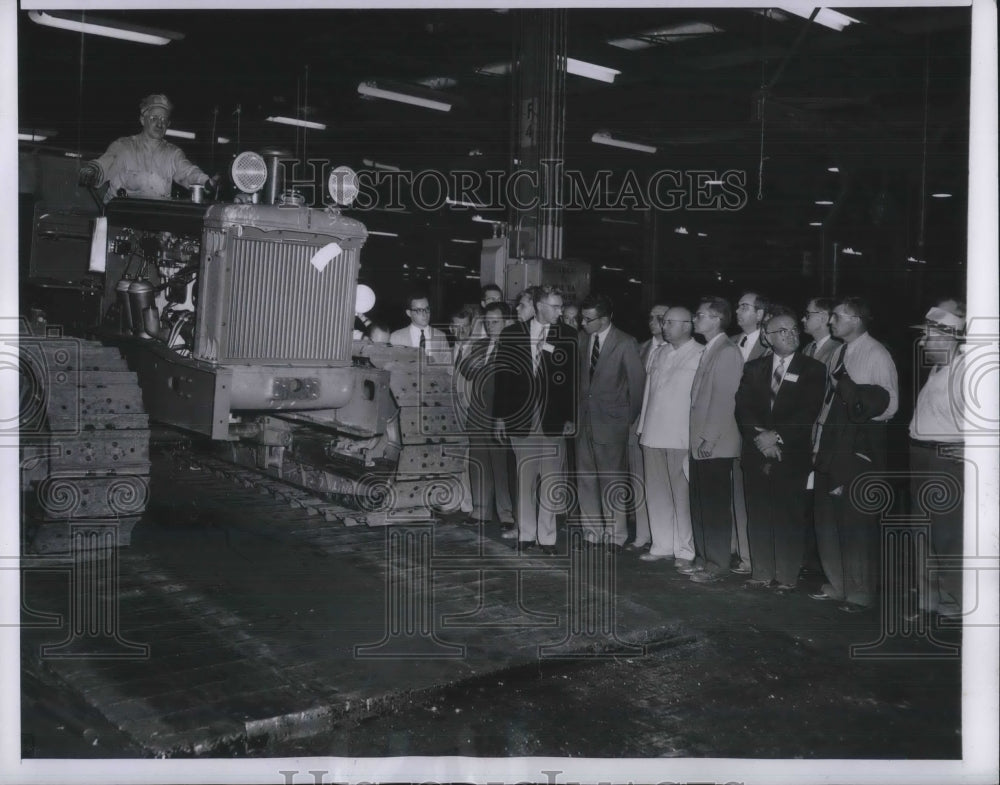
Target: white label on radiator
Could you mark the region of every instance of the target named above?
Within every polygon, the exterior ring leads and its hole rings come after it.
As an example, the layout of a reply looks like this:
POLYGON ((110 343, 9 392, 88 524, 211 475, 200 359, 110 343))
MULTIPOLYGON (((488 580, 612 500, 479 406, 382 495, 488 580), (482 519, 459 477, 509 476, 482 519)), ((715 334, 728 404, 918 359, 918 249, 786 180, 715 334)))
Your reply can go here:
POLYGON ((331 242, 318 250, 311 258, 311 264, 321 273, 329 263, 341 253, 343 249, 335 242, 331 242))

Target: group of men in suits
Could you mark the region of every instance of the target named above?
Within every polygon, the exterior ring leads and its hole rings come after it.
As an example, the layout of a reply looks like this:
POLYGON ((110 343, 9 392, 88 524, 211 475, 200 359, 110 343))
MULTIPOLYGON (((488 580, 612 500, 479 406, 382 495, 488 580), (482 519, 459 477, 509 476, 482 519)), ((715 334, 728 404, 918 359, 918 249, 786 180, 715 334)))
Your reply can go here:
POLYGON ((731 572, 750 576, 747 586, 790 590, 813 549, 828 580, 814 598, 837 600, 845 610, 863 609, 873 603, 877 525, 850 502, 849 487, 856 476, 885 466, 885 423, 897 410, 897 374, 889 352, 869 335, 870 308, 859 298, 809 300, 800 324, 811 341, 802 348, 797 314, 753 292, 745 292, 733 308, 724 298, 704 297, 695 311, 659 303, 649 312, 650 339, 642 344, 615 326, 609 298, 592 294, 578 304, 579 331, 561 319, 564 301, 559 288, 539 285, 522 293, 511 324, 504 303, 484 299, 485 313, 470 316, 455 347, 445 354, 446 335, 430 326, 427 298, 411 298, 406 309, 412 324, 393 334, 391 342, 421 347, 433 359, 443 356, 467 382, 466 420, 470 437, 471 522, 482 523, 497 517, 520 550, 556 554, 557 516, 566 512, 570 469, 574 469, 581 535, 572 545, 581 549, 601 544, 611 556, 630 546, 647 562, 673 560, 676 569, 698 583, 714 582, 731 572), (635 538, 627 544, 626 510, 635 511, 635 538), (513 450, 516 482, 511 494, 506 448, 513 450), (575 466, 567 466, 569 438, 574 439, 575 466), (482 338, 466 336, 477 317, 482 338), (731 339, 727 334, 734 318, 741 331, 731 339))

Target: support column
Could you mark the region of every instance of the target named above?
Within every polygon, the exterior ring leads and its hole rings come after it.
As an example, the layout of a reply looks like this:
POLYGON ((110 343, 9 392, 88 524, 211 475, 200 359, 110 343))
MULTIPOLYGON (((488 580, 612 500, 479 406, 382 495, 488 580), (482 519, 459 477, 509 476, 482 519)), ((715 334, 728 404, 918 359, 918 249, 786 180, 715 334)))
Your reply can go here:
POLYGON ((521 10, 519 44, 513 68, 515 92, 512 172, 516 173, 514 187, 515 203, 510 205, 512 228, 510 258, 556 260, 563 258, 563 219, 560 195, 564 157, 565 111, 566 9, 521 10))

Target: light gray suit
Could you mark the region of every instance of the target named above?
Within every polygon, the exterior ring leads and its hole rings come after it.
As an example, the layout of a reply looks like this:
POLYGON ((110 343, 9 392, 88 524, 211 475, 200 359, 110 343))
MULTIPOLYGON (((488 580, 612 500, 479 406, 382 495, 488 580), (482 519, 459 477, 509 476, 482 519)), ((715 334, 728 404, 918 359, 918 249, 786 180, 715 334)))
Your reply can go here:
POLYGON ((579 338, 579 415, 577 441, 577 479, 581 516, 587 540, 598 541, 603 535, 606 526, 608 540, 622 546, 627 536, 625 497, 629 494, 621 485, 626 479, 626 449, 629 431, 641 412, 645 375, 636 339, 612 325, 604 339, 592 379, 590 374, 592 336, 583 332, 579 338))
MULTIPOLYGON (((627 457, 628 469, 633 485, 633 496, 636 500, 634 511, 636 529, 634 541, 635 545, 639 547, 651 544, 651 535, 646 495, 643 491, 643 487, 645 480, 645 472, 643 452, 635 426, 638 423, 633 423, 628 432, 627 457)), ((639 346, 640 360, 648 375, 650 367, 650 354, 653 350, 654 341, 651 337, 639 346)), ((666 343, 658 343, 656 352, 665 351, 670 348, 666 343)))
POLYGON ((735 416, 735 395, 742 377, 743 359, 739 349, 725 334, 716 337, 704 350, 692 386, 690 432, 690 497, 692 520, 698 563, 715 576, 728 571, 733 513, 732 486, 733 464, 741 449, 741 439, 735 416), (712 448, 712 454, 708 459, 699 457, 699 449, 704 441, 712 448))

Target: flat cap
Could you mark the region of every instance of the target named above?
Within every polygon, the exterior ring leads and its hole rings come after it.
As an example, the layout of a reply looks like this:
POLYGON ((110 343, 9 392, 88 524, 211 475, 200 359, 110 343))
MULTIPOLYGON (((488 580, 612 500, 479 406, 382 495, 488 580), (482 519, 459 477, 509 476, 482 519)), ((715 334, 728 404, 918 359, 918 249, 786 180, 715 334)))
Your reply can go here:
POLYGON ((167 112, 172 112, 173 106, 165 94, 151 94, 142 99, 140 106, 140 113, 144 115, 150 109, 156 107, 161 107, 167 110, 167 112))

